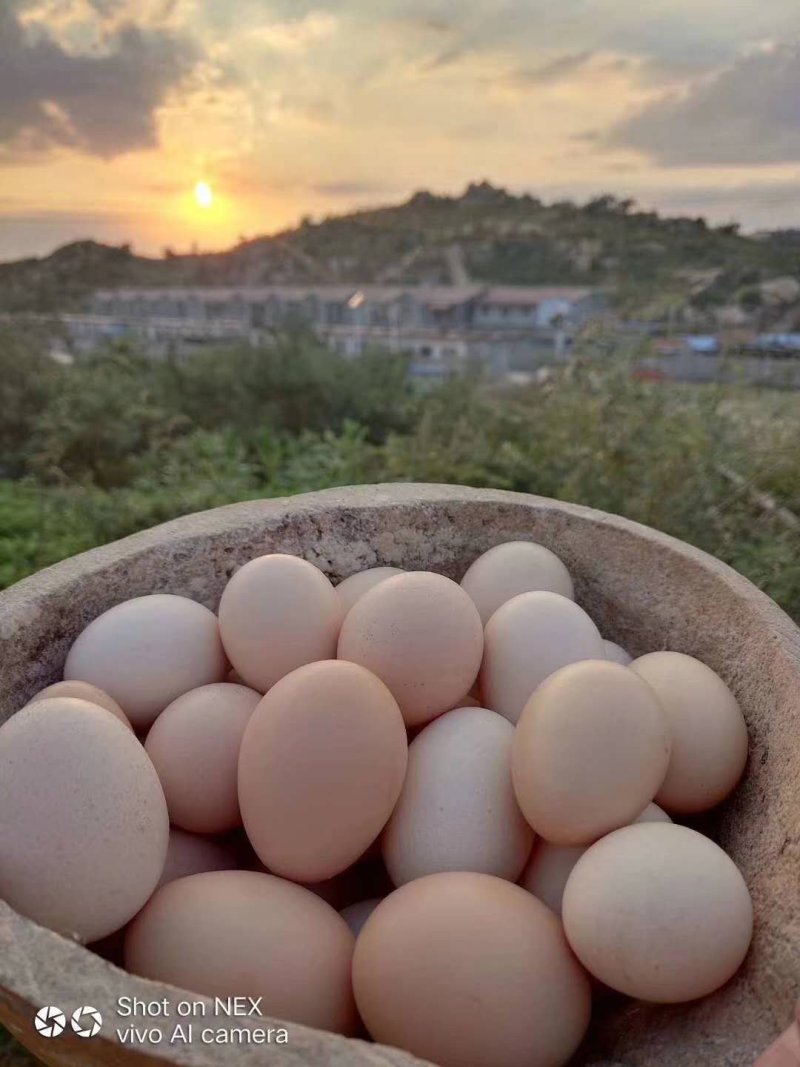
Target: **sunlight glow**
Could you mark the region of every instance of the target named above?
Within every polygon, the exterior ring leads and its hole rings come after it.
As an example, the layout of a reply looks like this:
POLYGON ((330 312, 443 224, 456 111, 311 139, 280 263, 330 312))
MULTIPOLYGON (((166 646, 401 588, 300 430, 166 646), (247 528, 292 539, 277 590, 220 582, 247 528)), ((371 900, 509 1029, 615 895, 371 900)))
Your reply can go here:
POLYGON ((204 209, 208 209, 212 207, 214 202, 214 194, 211 185, 204 181, 198 181, 195 186, 194 193, 196 202, 199 207, 204 209))

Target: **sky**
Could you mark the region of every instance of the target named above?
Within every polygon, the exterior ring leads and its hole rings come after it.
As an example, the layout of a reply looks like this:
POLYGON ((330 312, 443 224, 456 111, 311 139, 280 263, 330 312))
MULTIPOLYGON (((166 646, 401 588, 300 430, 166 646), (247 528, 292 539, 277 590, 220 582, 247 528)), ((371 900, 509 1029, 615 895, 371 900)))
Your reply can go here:
POLYGON ((0 0, 0 260, 44 254, 75 238, 131 243, 138 253, 220 248, 312 218, 397 201, 420 189, 452 194, 481 179, 552 200, 611 192, 670 213, 702 214, 716 222, 740 221, 747 229, 800 225, 800 5, 797 0, 329 0, 0 0))

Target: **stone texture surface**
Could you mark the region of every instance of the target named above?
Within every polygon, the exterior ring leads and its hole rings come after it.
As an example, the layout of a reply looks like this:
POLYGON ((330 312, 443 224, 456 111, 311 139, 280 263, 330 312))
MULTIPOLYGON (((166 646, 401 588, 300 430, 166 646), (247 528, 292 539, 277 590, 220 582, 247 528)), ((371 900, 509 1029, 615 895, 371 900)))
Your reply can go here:
MULTIPOLYGON (((634 653, 671 648, 695 655, 718 671, 738 696, 748 723, 751 747, 747 777, 730 803, 698 827, 712 833, 740 865, 752 892, 757 918, 754 946, 742 971, 724 990, 694 1005, 664 1008, 613 1000, 599 1007, 590 1042, 577 1058, 581 1064, 645 1067, 748 1067, 791 1020, 800 979, 800 631, 771 601, 731 569, 699 551, 649 529, 603 513, 521 494, 427 485, 386 485, 336 490, 296 497, 235 505, 183 518, 58 564, 0 594, 0 720, 15 712, 39 689, 59 678, 69 643, 92 618, 122 599, 158 591, 187 595, 213 608, 234 569, 256 555, 277 550, 304 556, 337 581, 361 569, 378 565, 433 569, 458 580, 478 553, 507 539, 535 539, 559 553, 575 578, 577 597, 605 634, 634 653)), ((418 1061, 404 1053, 291 1026, 289 1046, 150 1045, 126 1049, 114 1037, 116 999, 123 995, 174 1001, 191 995, 128 975, 84 949, 28 921, 0 903, 0 1020, 46 1063, 65 1065, 175 1063, 191 1065, 252 1064, 286 1067, 409 1067, 418 1061), (71 1010, 88 1003, 106 1017, 102 1037, 85 1040, 66 1033, 55 1042, 37 1038, 31 1024, 35 1009, 47 1003, 71 1010)))

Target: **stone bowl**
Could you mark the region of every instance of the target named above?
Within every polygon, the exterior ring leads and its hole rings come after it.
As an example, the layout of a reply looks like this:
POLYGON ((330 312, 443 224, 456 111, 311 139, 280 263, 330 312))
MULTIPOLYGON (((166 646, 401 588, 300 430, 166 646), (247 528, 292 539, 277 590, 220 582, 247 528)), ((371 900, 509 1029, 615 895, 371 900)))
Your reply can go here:
MULTIPOLYGON (((36 691, 59 678, 69 644, 91 619, 123 599, 159 591, 185 595, 214 608, 233 569, 264 552, 282 551, 305 557, 337 581, 361 569, 380 564, 438 571, 459 580, 469 563, 486 548, 509 539, 534 539, 556 550, 574 575, 577 597, 605 634, 636 654, 670 648, 700 657, 724 678, 741 703, 750 731, 750 759, 745 781, 707 827, 737 862, 750 886, 757 919, 752 951, 739 975, 716 995, 686 1006, 656 1007, 615 999, 600 1003, 588 1043, 575 1059, 578 1064, 627 1067, 748 1067, 790 1021, 800 982, 800 633, 775 604, 733 570, 698 550, 643 526, 587 508, 514 493, 429 485, 382 485, 333 490, 290 498, 239 504, 182 518, 55 565, 0 594, 0 645, 3 667, 0 720, 14 713, 36 691)), ((406 1067, 421 1062, 402 1052, 289 1024, 289 1045, 169 1043, 178 1000, 190 1000, 207 1009, 214 1028, 226 1022, 212 1017, 209 999, 129 975, 80 946, 33 923, 0 902, 0 1021, 45 1063, 63 1065, 165 1064, 285 1067, 406 1067), (105 1020, 99 1036, 83 1039, 67 1029, 57 1039, 44 1039, 33 1028, 35 1010, 53 1004, 68 1013, 85 1004, 98 1008, 105 1020), (121 996, 152 1003, 168 1000, 170 1018, 137 1019, 138 1027, 160 1027, 165 1032, 132 1045, 122 1043, 116 1032, 131 1023, 117 1014, 121 996)), ((266 1020, 232 1020, 237 1026, 280 1027, 266 1020)))

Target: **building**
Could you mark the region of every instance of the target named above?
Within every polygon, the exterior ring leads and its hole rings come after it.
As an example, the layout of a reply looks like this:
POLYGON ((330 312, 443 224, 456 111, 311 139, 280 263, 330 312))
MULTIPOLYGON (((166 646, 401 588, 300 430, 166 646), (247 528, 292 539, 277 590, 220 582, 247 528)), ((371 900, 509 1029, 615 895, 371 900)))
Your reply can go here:
POLYGON ((280 328, 302 323, 343 355, 356 357, 371 347, 411 354, 418 373, 436 375, 473 359, 490 363, 496 370, 523 369, 542 361, 542 353, 564 353, 577 329, 600 311, 604 303, 598 291, 586 288, 462 286, 383 286, 370 284, 220 288, 111 289, 94 292, 88 314, 65 317, 75 348, 86 350, 110 339, 128 337, 142 340, 155 350, 190 350, 194 346, 237 340, 258 343, 280 328))

